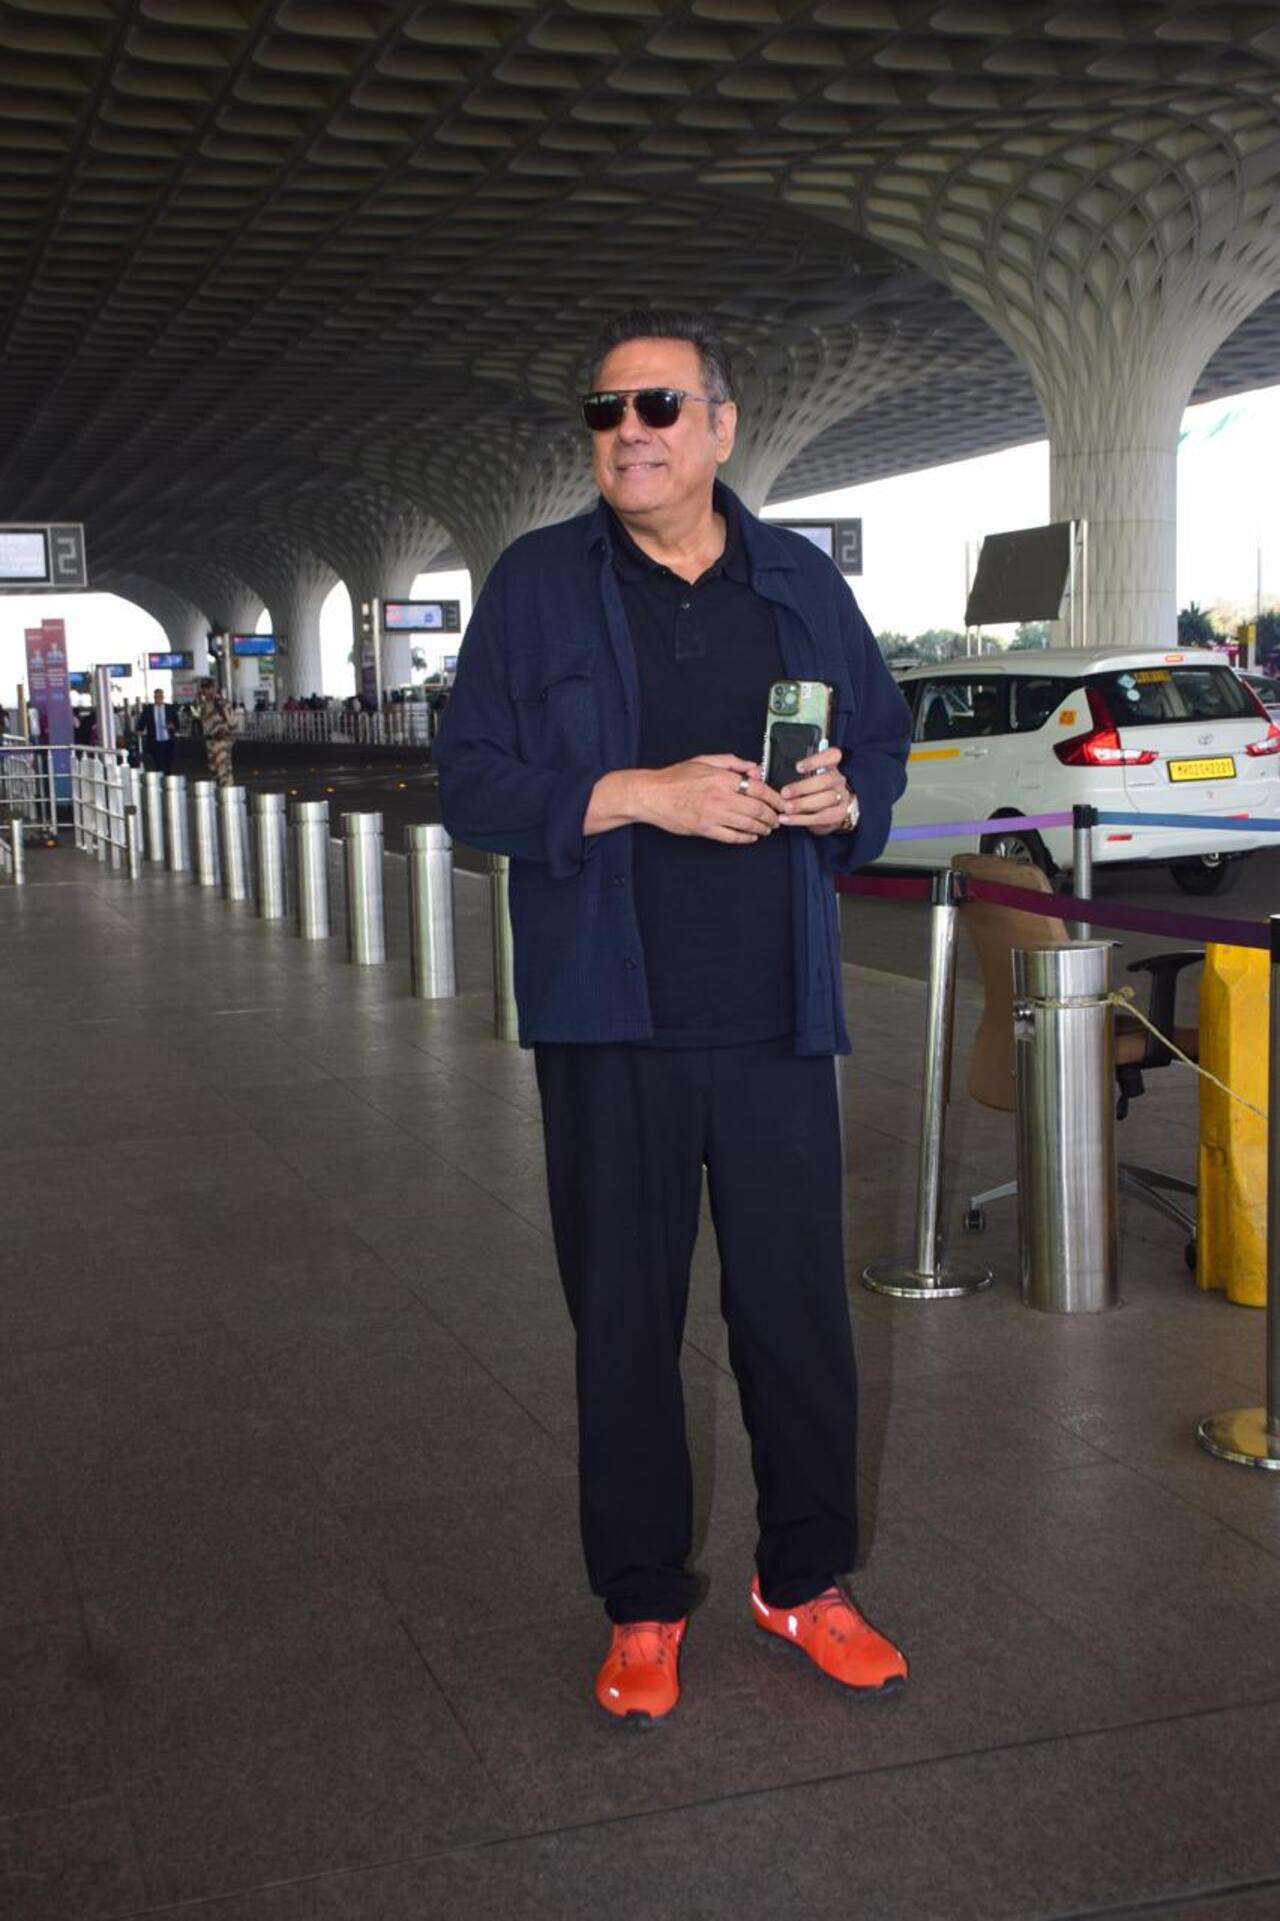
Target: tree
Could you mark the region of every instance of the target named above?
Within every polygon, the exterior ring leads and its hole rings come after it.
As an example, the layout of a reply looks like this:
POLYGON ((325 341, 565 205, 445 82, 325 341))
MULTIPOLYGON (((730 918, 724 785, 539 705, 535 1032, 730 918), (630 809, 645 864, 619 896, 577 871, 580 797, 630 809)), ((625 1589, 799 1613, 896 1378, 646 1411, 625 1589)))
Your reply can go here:
POLYGON ((1212 646, 1221 638, 1209 614, 1193 601, 1179 612, 1177 619, 1177 637, 1179 646, 1212 646))
POLYGON ((888 660, 898 656, 912 654, 916 651, 912 643, 908 642, 905 634, 890 630, 876 634, 876 638, 881 651, 888 660))
POLYGON ((962 631, 931 629, 915 637, 914 644, 923 660, 945 660, 965 653, 966 637, 962 631))
POLYGON ((1049 625, 1047 621, 1020 622, 1009 645, 1010 651, 1048 648, 1049 643, 1049 625))

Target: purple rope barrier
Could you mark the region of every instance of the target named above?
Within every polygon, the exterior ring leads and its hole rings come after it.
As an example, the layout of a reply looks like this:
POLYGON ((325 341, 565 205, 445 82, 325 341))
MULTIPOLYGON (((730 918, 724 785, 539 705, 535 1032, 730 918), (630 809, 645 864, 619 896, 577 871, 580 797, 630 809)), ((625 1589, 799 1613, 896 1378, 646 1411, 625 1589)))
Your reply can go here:
POLYGON ((1207 943, 1270 949, 1270 924, 1107 903, 1070 896, 1031 891, 963 875, 964 895, 1036 914, 1111 929, 1207 943))

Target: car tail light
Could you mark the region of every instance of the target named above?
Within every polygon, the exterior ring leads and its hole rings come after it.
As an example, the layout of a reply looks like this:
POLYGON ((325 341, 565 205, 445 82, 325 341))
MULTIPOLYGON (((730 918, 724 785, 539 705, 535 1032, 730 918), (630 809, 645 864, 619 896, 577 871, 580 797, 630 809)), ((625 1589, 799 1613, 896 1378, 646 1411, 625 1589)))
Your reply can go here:
POLYGON ((1274 723, 1269 723, 1267 734, 1263 739, 1247 744, 1245 750, 1247 755, 1254 758, 1280 754, 1280 728, 1274 723))
POLYGON ((1054 753, 1065 765, 1103 767, 1148 765, 1158 759, 1158 750, 1121 747, 1118 731, 1099 690, 1091 686, 1085 690, 1094 726, 1089 732, 1054 744, 1054 753))

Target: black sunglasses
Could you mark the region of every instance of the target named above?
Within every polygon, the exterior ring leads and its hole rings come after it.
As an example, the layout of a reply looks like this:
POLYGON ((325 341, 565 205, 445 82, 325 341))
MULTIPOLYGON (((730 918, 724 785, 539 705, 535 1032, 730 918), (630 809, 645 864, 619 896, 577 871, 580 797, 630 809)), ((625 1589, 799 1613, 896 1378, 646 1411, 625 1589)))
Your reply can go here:
POLYGON ((619 426, 625 416, 628 398, 632 401, 638 420, 651 429, 669 428, 676 422, 684 400, 692 399, 709 405, 713 404, 707 397, 684 390, 659 387, 636 390, 603 391, 582 396, 580 403, 585 424, 594 432, 610 431, 619 426))

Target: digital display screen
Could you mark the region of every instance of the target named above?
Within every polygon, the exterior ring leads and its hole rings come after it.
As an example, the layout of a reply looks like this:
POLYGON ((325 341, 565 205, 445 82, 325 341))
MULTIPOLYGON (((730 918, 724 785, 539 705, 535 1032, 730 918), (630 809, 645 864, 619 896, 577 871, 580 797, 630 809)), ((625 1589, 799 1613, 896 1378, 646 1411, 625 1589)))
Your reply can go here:
POLYGON ((829 558, 834 558, 834 527, 832 523, 800 522, 798 523, 782 523, 788 530, 799 534, 816 546, 829 558))
POLYGON ((460 601, 391 601, 383 602, 382 621, 384 631, 433 631, 456 632, 460 630, 460 601))
POLYGON ((47 536, 43 529, 0 528, 0 581, 9 582, 21 581, 43 583, 49 579, 47 536))
POLYGON ((276 651, 276 636, 267 634, 256 634, 252 635, 232 635, 231 640, 231 651, 234 658, 244 658, 274 655, 276 651))
POLYGON ((132 665, 125 663, 113 663, 108 665, 108 673, 113 678, 127 678, 132 677, 132 665))
POLYGON ((189 652, 148 653, 148 665, 151 670, 190 670, 193 665, 193 654, 189 652))
POLYGON ((74 671, 68 674, 68 682, 71 689, 81 691, 87 691, 90 685, 90 674, 86 671, 74 671))
POLYGON ((442 670, 449 672, 456 671, 458 663, 458 655, 447 655, 442 657, 442 670))

